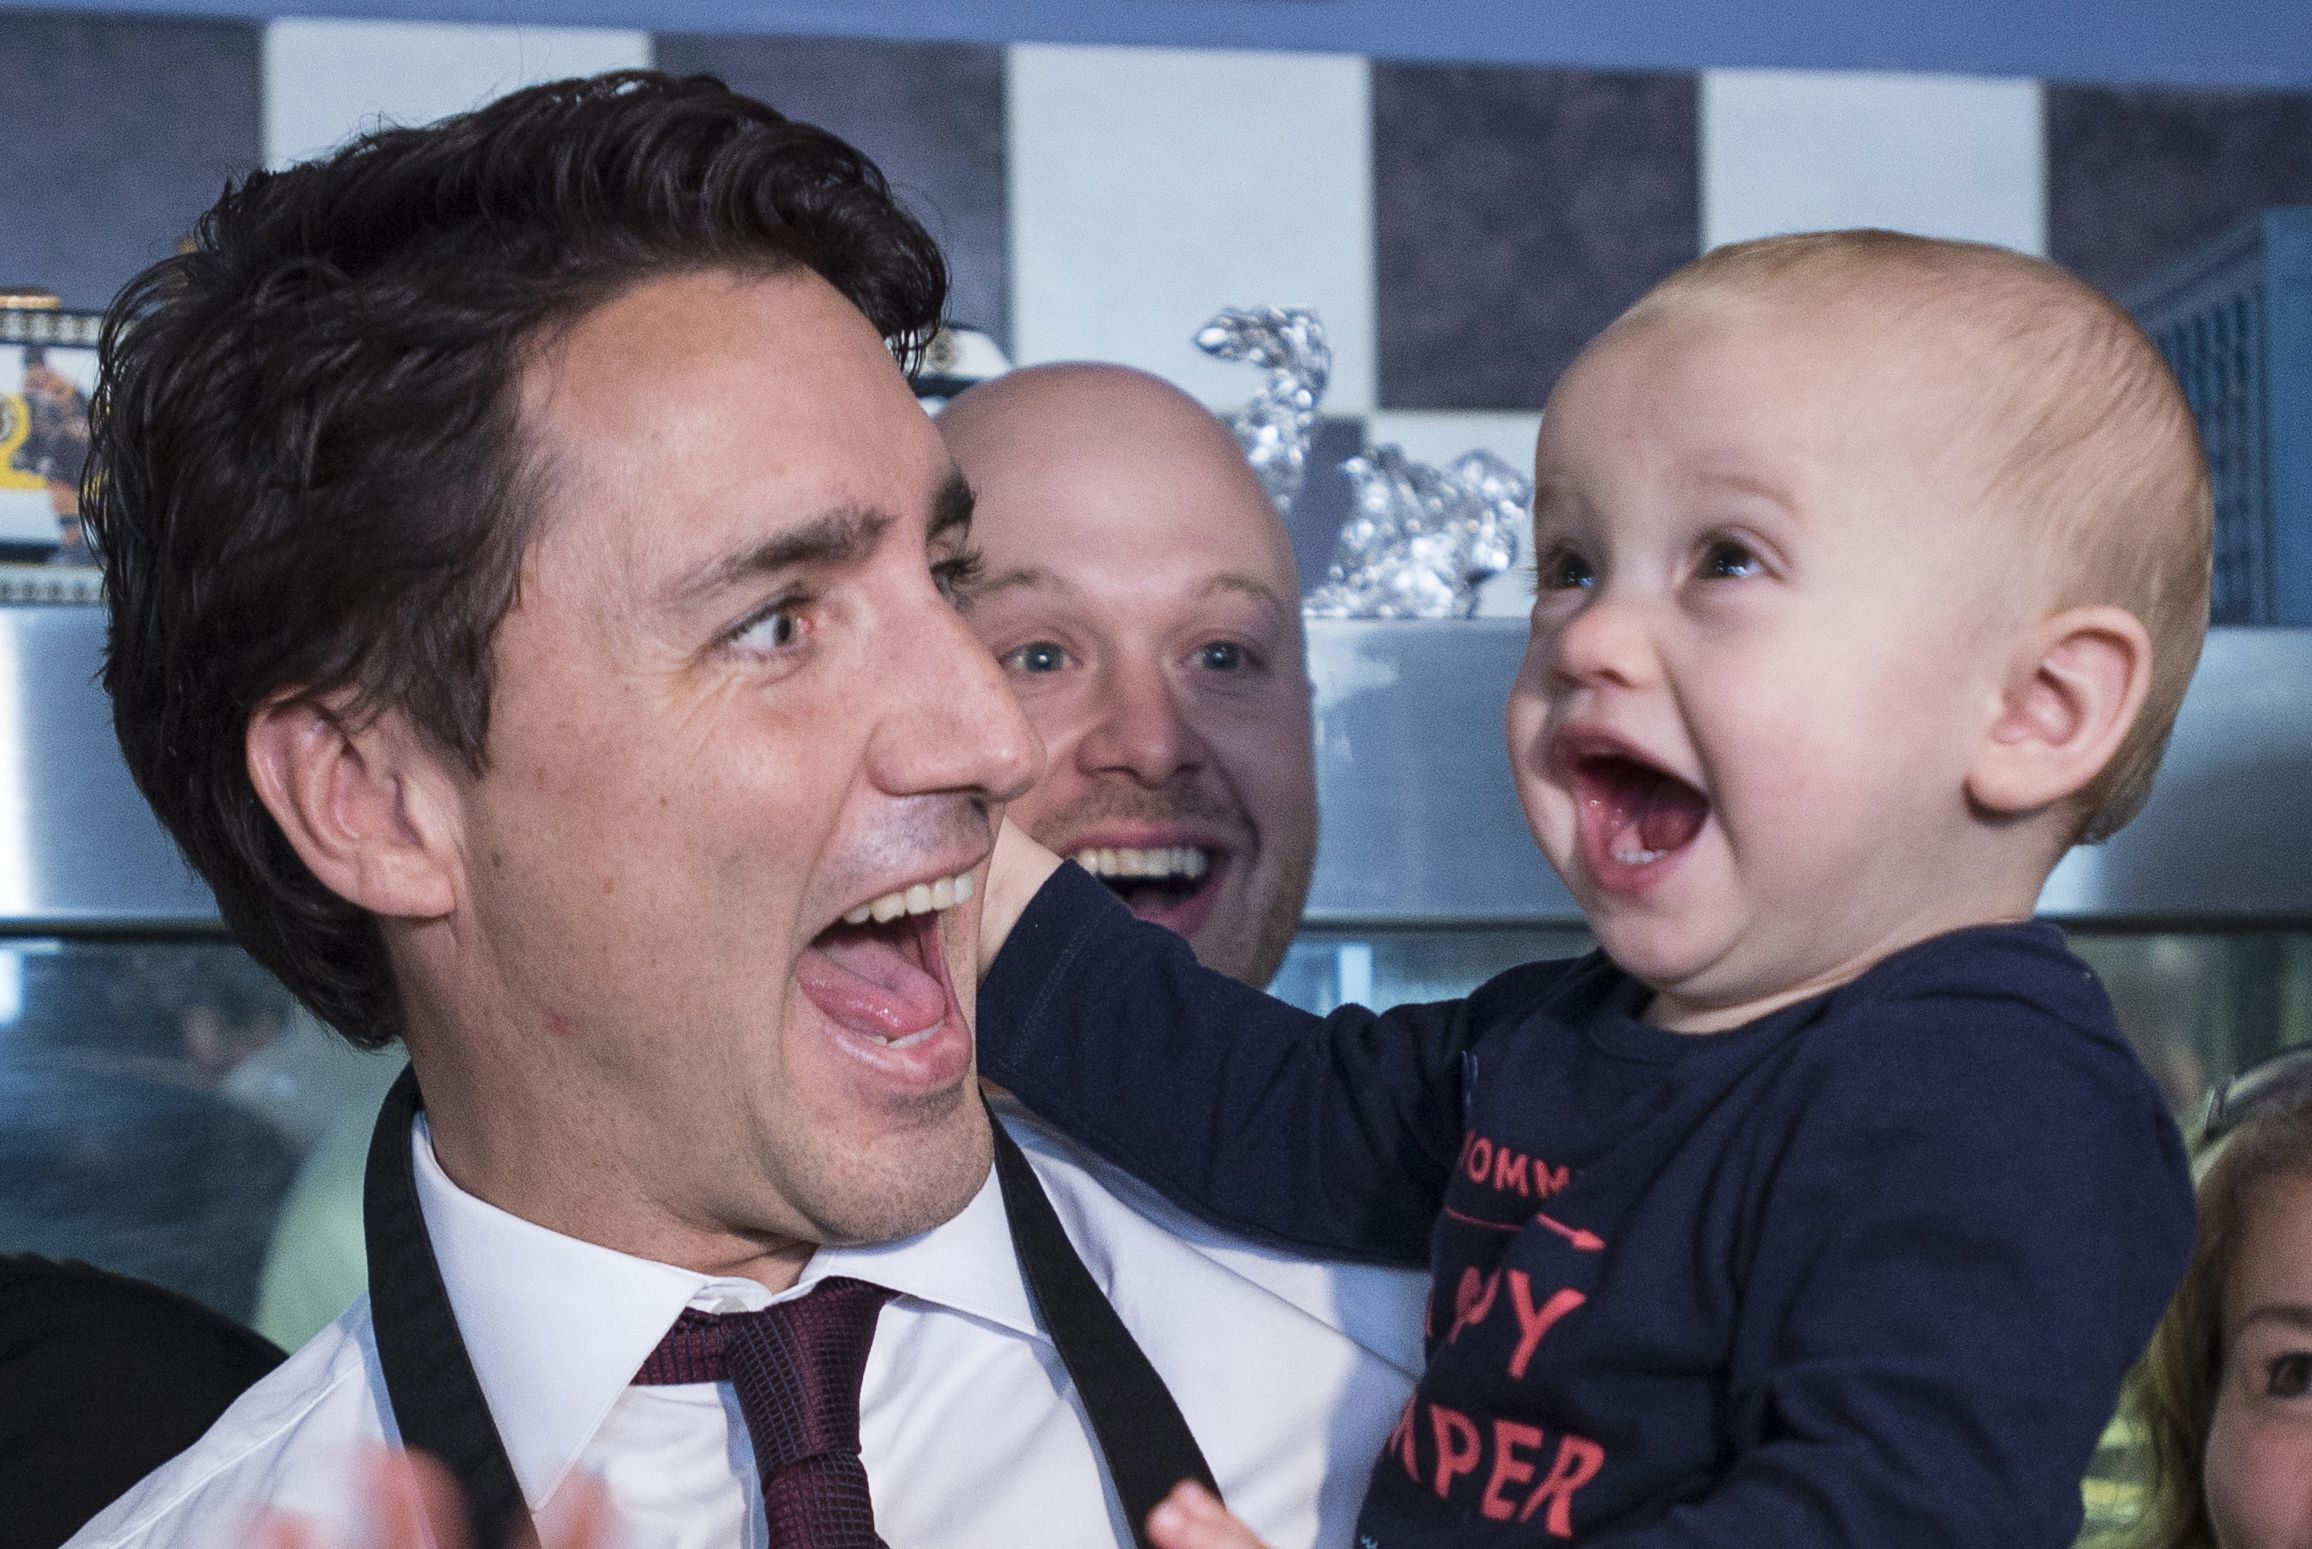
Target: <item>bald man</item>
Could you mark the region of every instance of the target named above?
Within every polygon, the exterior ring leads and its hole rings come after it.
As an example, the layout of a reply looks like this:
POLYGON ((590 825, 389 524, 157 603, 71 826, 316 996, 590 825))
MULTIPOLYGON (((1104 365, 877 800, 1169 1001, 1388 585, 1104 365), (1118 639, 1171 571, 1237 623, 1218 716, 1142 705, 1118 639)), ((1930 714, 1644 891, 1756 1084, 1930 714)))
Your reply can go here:
POLYGON ((1185 935, 1204 964, 1259 987, 1272 978, 1296 931, 1314 860, 1316 817, 1309 696, 1292 548, 1275 510, 1229 429, 1195 401, 1157 377, 1111 365, 1064 364, 1025 368, 966 391, 941 413, 940 431, 979 498, 973 531, 986 565, 973 590, 972 626, 995 653, 1047 749, 1046 774, 1009 812, 1035 838, 1101 877, 1140 916, 1185 935))

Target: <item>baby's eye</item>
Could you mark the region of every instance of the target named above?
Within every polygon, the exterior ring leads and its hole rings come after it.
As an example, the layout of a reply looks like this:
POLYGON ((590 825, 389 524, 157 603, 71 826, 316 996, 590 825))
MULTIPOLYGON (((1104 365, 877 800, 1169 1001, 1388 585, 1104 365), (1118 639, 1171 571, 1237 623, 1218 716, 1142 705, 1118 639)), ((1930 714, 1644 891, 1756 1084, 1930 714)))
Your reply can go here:
POLYGON ((1064 669, 1068 662, 1068 654, 1063 646, 1047 640, 1028 643, 1005 654, 1000 660, 1001 665, 1012 671, 1028 674, 1042 674, 1055 673, 1064 669))
POLYGON ((2267 1396, 2283 1398, 2303 1397, 2312 1390, 2312 1351, 2294 1351, 2279 1356, 2270 1361, 2267 1371, 2267 1396))
POLYGON ((1595 584, 1594 573, 1586 560, 1573 551, 1561 549, 1537 558, 1535 573, 1537 593, 1588 588, 1595 584))
POLYGON ((1242 671, 1252 665, 1251 653, 1241 644, 1230 641, 1213 641, 1198 647, 1188 658, 1194 665, 1204 670, 1225 673, 1242 671))
POLYGON ((1742 579, 1759 574, 1763 570, 1762 562, 1748 547, 1732 539, 1716 539, 1707 544, 1702 552, 1697 569, 1699 578, 1714 580, 1742 579))

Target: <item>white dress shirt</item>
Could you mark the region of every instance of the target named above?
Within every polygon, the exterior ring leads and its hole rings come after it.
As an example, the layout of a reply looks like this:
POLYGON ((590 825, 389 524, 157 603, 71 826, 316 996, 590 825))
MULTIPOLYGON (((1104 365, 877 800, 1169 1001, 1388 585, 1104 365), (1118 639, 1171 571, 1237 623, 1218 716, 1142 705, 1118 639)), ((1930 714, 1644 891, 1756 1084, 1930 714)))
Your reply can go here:
MULTIPOLYGON (((419 1199, 451 1303, 522 1492, 535 1512, 581 1473, 606 1482, 621 1545, 637 1549, 726 1549, 764 1544, 759 1488, 745 1427, 728 1384, 632 1387, 631 1377, 684 1307, 744 1311, 803 1294, 825 1276, 850 1275, 900 1292, 881 1314, 862 1384, 862 1447, 880 1535, 894 1549, 1055 1549, 1130 1542, 1077 1396, 1024 1288, 994 1177, 956 1218, 915 1238, 870 1248, 821 1250, 779 1297, 753 1281, 711 1278, 567 1237, 499 1210, 458 1188, 437 1164, 421 1116, 414 1143, 419 1199)), ((1007 1109, 1006 1116, 1087 1267, 1169 1386, 1231 1505, 1275 1549, 1346 1545, 1368 1474, 1419 1369, 1422 1274, 1298 1260, 1216 1234, 1007 1109)), ((384 1391, 366 1297, 236 1403, 201 1440, 100 1515, 71 1541, 77 1549, 241 1545, 257 1505, 310 1517, 335 1544, 365 1542, 358 1456, 362 1444, 398 1440, 384 1391)))

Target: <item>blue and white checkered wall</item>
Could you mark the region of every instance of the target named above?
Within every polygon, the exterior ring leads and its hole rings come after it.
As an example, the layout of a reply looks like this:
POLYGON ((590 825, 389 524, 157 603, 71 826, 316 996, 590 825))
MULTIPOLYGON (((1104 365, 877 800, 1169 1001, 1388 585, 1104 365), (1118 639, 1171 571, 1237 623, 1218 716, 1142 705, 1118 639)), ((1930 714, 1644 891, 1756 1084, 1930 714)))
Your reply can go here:
MULTIPOLYGON (((0 11, 0 283, 47 285, 73 306, 100 306, 135 269, 168 251, 229 175, 318 153, 378 119, 418 123, 533 81, 638 64, 707 71, 851 139, 881 162, 949 249, 957 318, 991 332, 1019 362, 1096 357, 1164 373, 1221 409, 1244 400, 1251 374, 1198 356, 1188 337, 1220 305, 1270 301, 1318 308, 1338 356, 1319 463, 1386 440, 1437 460, 1477 445, 1523 463, 1549 385, 1580 344, 1658 277, 1710 244, 1774 231, 1865 224, 1989 240, 2046 255, 2115 292, 2257 207, 2312 202, 2312 94, 1877 72, 1742 70, 1628 72, 1402 62, 1353 56, 1109 46, 957 44, 308 19, 243 22, 0 11)), ((1345 493, 1336 477, 1313 486, 1295 526, 1305 576, 1319 573, 1345 493)))

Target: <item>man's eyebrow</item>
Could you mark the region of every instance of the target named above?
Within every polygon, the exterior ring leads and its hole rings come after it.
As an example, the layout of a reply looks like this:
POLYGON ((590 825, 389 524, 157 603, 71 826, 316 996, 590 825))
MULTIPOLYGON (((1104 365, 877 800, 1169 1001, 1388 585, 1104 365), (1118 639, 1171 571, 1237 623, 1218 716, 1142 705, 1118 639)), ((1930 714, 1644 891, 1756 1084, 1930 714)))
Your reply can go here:
POLYGON ((819 514, 752 547, 712 558, 682 574, 665 592, 667 603, 679 607, 691 605, 724 589, 763 576, 806 565, 852 563, 871 553, 893 520, 888 514, 857 508, 840 508, 819 514))
POLYGON ((1257 577, 1246 573, 1225 572, 1209 578, 1202 590, 1206 597, 1218 592, 1234 592, 1247 595, 1278 613, 1291 612, 1290 604, 1269 584, 1257 577))
POLYGON ((960 470, 951 467, 946 478, 935 493, 927 533, 927 544, 936 548, 944 541, 959 545, 969 540, 977 498, 960 470))
POLYGON ((1014 590, 1068 590, 1066 583, 1050 570, 1041 567, 1023 566, 991 572, 971 584, 969 591, 974 600, 981 600, 998 593, 1014 590))

